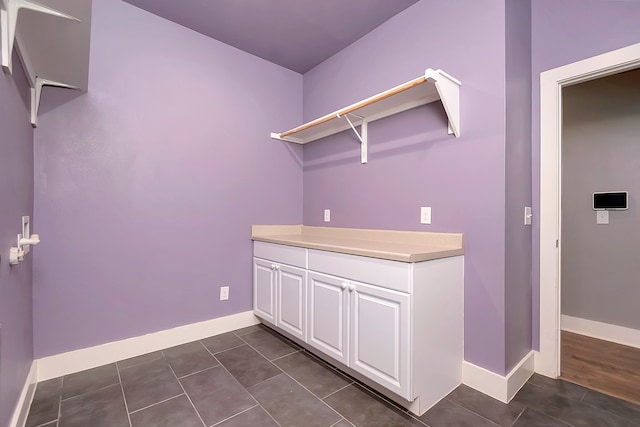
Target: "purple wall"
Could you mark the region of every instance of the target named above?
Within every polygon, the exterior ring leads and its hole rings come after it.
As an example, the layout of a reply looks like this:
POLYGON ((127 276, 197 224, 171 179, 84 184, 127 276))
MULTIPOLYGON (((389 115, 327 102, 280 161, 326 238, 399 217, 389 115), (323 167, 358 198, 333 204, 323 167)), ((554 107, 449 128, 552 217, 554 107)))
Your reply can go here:
POLYGON ((640 2, 592 0, 537 0, 532 3, 532 172, 532 189, 534 212, 533 242, 532 246, 533 262, 533 344, 536 350, 539 346, 539 225, 537 218, 539 213, 540 145, 540 97, 539 76, 541 72, 640 42, 640 26, 637 21, 640 14, 640 2))
POLYGON ((331 226, 428 231, 465 232, 465 359, 498 373, 505 372, 505 17, 505 5, 494 1, 430 0, 417 3, 314 69, 304 76, 304 117, 310 119, 419 76, 427 68, 441 68, 462 81, 461 96, 461 138, 447 135, 445 118, 441 103, 434 103, 371 124, 369 128, 369 164, 360 165, 359 147, 354 135, 347 132, 306 145, 304 149, 304 224, 309 225, 328 225, 322 221, 323 208, 331 208, 331 226), (419 206, 431 206, 433 210, 433 225, 419 225, 419 206))
POLYGON ((36 137, 35 164, 35 215, 43 241, 36 254, 34 271, 35 353, 41 357, 250 310, 252 285, 250 225, 256 223, 300 223, 302 219, 302 148, 268 138, 269 132, 293 127, 302 121, 302 76, 120 2, 94 0, 89 93, 78 97, 63 89, 45 88, 36 137), (218 301, 220 285, 230 285, 230 301, 218 301))
POLYGON ((506 139, 505 144, 506 166, 505 259, 505 310, 506 372, 510 371, 531 349, 531 298, 531 226, 524 226, 524 207, 531 205, 531 2, 527 0, 506 0, 506 139))
MULTIPOLYGON (((18 58, 15 54, 13 61, 13 75, 0 72, 0 258, 0 400, 0 425, 7 426, 23 387, 33 359, 32 290, 32 265, 33 255, 39 248, 34 248, 19 265, 9 266, 9 248, 16 245, 16 235, 21 232, 21 216, 26 215, 33 217, 33 130, 29 123, 29 88, 18 58)), ((39 224, 33 221, 32 228, 37 233, 39 224)))

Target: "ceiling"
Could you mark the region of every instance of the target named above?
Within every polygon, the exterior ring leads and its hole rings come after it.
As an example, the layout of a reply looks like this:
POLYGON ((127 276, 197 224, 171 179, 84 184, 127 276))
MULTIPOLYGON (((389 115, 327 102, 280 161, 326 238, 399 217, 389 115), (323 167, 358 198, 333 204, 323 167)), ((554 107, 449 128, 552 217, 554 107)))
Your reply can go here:
POLYGON ((123 0, 131 4, 227 44, 297 72, 303 74, 419 0, 123 0))

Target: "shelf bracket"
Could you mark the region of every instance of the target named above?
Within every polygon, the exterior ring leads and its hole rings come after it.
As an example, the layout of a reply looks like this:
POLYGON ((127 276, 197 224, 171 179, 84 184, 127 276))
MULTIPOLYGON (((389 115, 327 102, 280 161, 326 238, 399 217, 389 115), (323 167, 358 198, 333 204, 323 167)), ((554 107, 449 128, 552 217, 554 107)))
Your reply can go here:
POLYGON ((37 127, 37 116, 39 108, 40 100, 43 86, 51 86, 71 89, 80 90, 80 88, 64 83, 36 77, 35 82, 35 87, 30 88, 31 96, 31 123, 34 128, 37 127))
POLYGON ((357 115, 353 113, 348 113, 344 115, 336 114, 338 118, 344 117, 359 140, 361 144, 361 163, 366 165, 368 158, 368 121, 364 117, 357 115), (360 120, 360 127, 361 131, 359 133, 355 126, 350 119, 348 115, 352 115, 360 120))
POLYGON ((425 79, 433 81, 442 103, 448 118, 448 133, 453 134, 458 138, 460 135, 460 108, 459 93, 461 82, 439 69, 434 71, 432 68, 425 71, 425 79))
POLYGON ((20 9, 27 9, 62 18, 79 22, 79 19, 48 7, 29 0, 0 0, 0 32, 2 55, 2 67, 12 73, 12 54, 15 41, 17 19, 20 9))

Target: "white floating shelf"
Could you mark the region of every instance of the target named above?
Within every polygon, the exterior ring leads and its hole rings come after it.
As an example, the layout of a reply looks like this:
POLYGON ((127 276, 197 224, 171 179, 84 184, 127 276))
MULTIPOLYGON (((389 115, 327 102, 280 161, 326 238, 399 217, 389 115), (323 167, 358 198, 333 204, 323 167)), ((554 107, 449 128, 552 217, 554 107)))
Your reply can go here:
POLYGON ((271 133, 272 138, 300 144, 305 144, 343 131, 352 128, 361 143, 362 154, 361 163, 367 163, 367 123, 411 109, 434 101, 441 100, 448 118, 448 132, 458 137, 460 133, 459 90, 461 82, 440 70, 427 69, 424 75, 361 101, 282 133, 271 133), (361 127, 360 134, 357 130, 356 125, 361 127))

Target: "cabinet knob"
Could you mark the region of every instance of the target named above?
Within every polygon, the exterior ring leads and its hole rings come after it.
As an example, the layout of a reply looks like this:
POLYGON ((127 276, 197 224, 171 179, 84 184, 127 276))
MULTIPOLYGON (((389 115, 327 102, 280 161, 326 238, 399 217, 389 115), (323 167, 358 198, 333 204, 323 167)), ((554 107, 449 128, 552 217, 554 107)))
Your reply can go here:
POLYGON ((348 285, 348 283, 346 282, 342 282, 341 287, 342 290, 346 290, 348 285))
POLYGON ((275 269, 276 271, 280 270, 280 266, 279 265, 275 265, 275 269))
POLYGON ((276 269, 276 265, 275 264, 271 264, 271 270, 275 270, 276 269))
POLYGON ((355 284, 351 283, 349 286, 349 291, 352 292, 353 292, 353 291, 355 288, 355 284))

